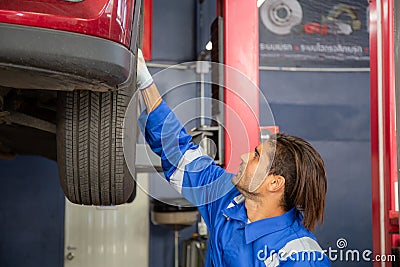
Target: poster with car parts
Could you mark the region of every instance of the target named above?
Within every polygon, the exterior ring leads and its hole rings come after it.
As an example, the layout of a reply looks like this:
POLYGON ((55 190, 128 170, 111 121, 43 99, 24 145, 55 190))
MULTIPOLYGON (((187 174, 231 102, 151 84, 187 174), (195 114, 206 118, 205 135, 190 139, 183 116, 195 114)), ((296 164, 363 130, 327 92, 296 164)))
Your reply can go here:
POLYGON ((368 0, 326 0, 322 1, 316 0, 267 0, 259 2, 259 14, 260 66, 301 67, 331 67, 364 68, 369 68, 369 9, 368 0))

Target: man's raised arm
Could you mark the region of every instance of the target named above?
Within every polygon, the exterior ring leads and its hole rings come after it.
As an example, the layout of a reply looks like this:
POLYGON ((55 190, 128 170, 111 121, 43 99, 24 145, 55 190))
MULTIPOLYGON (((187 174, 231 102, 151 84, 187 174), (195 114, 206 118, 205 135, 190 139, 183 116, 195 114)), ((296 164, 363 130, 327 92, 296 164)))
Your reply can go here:
POLYGON ((156 86, 153 81, 152 77, 148 70, 141 50, 139 48, 138 52, 137 69, 137 84, 140 91, 143 97, 148 113, 149 113, 159 106, 162 101, 160 94, 156 86))
POLYGON ((227 174, 225 170, 216 165, 212 158, 208 157, 199 146, 192 142, 192 136, 188 134, 183 126, 167 104, 162 100, 160 95, 147 68, 141 52, 139 52, 138 57, 137 84, 146 104, 147 112, 143 112, 139 118, 139 125, 146 141, 154 152, 161 157, 161 161, 165 177, 170 184, 180 193, 195 205, 203 205, 218 199, 232 189, 231 174, 227 174), (224 179, 217 179, 220 177, 224 179))

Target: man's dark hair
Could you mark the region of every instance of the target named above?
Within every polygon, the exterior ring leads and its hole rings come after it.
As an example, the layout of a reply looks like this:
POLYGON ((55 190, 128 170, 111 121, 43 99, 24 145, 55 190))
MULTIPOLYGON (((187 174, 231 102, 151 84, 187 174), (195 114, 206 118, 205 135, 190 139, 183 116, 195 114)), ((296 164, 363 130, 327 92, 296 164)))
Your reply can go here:
POLYGON ((269 143, 275 147, 275 154, 269 155, 269 159, 273 160, 268 174, 279 175, 285 177, 285 182, 284 195, 282 200, 282 204, 286 211, 290 210, 291 208, 295 207, 302 212, 304 216, 303 221, 304 226, 309 230, 313 230, 319 221, 323 222, 325 201, 327 186, 326 176, 323 159, 317 151, 306 141, 298 137, 287 135, 282 133, 278 133, 270 138, 269 143))

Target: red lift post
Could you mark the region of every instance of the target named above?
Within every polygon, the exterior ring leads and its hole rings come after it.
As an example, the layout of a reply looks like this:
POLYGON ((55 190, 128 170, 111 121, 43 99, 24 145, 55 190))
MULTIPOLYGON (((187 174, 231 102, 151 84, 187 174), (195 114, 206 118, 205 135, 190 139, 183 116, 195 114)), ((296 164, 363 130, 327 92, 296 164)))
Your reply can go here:
POLYGON ((253 150, 259 143, 259 93, 258 89, 259 79, 259 50, 258 9, 255 0, 252 5, 249 2, 241 0, 219 0, 217 3, 217 15, 223 17, 224 33, 224 63, 227 67, 225 67, 224 74, 225 87, 224 92, 225 142, 225 166, 229 172, 236 173, 240 162, 240 155, 253 150), (246 76, 248 80, 237 77, 237 73, 230 70, 229 67, 235 68, 246 76))
POLYGON ((144 0, 143 17, 143 40, 142 49, 145 60, 151 60, 152 56, 152 0, 144 0))
MULTIPOLYGON (((372 0, 370 3, 370 103, 371 125, 371 157, 372 179, 372 215, 373 237, 373 249, 374 255, 393 255, 392 248, 398 247, 398 213, 396 210, 397 193, 396 186, 398 178, 397 165, 396 122, 395 82, 394 45, 394 0, 372 0)), ((392 262, 375 261, 373 266, 392 266, 392 262)))

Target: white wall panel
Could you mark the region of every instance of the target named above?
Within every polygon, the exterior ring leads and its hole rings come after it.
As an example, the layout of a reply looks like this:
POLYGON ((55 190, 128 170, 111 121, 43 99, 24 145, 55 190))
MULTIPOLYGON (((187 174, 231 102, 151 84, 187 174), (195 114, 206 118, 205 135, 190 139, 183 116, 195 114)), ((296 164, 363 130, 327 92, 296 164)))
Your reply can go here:
MULTIPOLYGON (((133 203, 123 205, 115 207, 91 207, 75 205, 66 200, 65 219, 65 267, 115 267, 148 266, 149 252, 149 202, 147 194, 143 192, 142 188, 138 187, 136 197, 133 203)), ((139 183, 141 187, 148 187, 148 174, 138 174, 139 183)))

